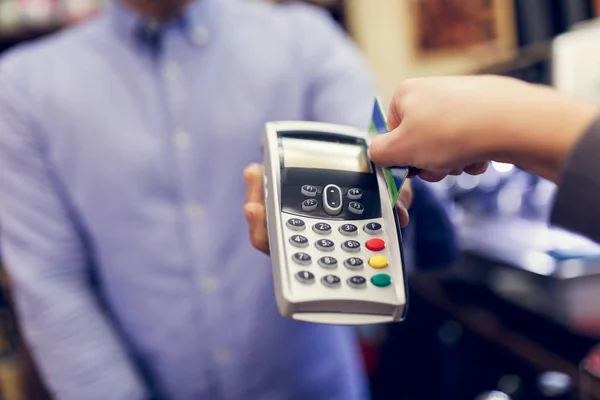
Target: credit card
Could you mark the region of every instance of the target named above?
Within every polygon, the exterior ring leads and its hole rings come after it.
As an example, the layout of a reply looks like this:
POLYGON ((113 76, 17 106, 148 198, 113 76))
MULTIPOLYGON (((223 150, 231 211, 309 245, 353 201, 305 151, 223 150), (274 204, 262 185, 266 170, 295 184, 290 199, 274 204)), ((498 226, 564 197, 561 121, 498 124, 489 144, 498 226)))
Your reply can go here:
MULTIPOLYGON (((394 167, 393 171, 389 168, 383 168, 383 171, 390 196, 392 204, 395 205, 398 198, 400 189, 408 176, 409 168, 399 167, 394 167), (400 185, 397 186, 395 177, 400 180, 400 185)), ((376 96, 374 104, 369 132, 374 135, 381 134, 387 134, 389 130, 386 117, 383 111, 380 99, 376 96)))

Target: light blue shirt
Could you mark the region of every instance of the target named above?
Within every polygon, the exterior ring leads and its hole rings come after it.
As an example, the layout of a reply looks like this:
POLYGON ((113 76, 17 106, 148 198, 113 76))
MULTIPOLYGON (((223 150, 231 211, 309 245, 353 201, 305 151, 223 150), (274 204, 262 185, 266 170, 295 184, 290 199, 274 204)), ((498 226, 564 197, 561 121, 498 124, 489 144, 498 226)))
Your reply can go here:
POLYGON ((351 43, 322 11, 303 5, 282 6, 201 0, 194 2, 178 20, 165 28, 159 40, 150 40, 152 30, 131 11, 115 4, 104 14, 90 22, 11 52, 0 65, 0 217, 2 256, 11 277, 22 326, 44 378, 57 400, 147 400, 154 389, 166 400, 350 400, 366 398, 366 383, 352 329, 301 323, 281 318, 275 305, 269 260, 250 246, 242 208, 245 198, 242 171, 248 163, 260 160, 260 139, 265 121, 309 119, 368 127, 374 89, 368 69, 351 43), (99 290, 90 286, 90 274, 97 278, 99 290))

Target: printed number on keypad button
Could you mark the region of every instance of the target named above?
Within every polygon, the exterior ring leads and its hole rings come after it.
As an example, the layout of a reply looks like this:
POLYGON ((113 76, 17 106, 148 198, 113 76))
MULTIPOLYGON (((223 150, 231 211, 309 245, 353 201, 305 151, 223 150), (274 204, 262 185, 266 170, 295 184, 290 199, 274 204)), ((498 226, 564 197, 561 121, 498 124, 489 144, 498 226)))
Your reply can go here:
POLYGON ((309 265, 311 262, 311 257, 308 253, 298 252, 293 255, 293 259, 297 264, 302 265, 309 265))
POLYGON ((353 270, 359 270, 363 268, 363 264, 364 264, 363 260, 357 257, 351 257, 344 261, 344 264, 346 268, 353 270))
POLYGON ((342 248, 346 251, 351 252, 356 252, 360 251, 361 246, 360 242, 353 240, 347 240, 342 244, 342 248))
POLYGON ((372 223, 367 223, 364 227, 364 231, 369 234, 372 235, 373 235, 377 234, 381 232, 382 228, 381 224, 380 224, 376 222, 370 222, 372 223))
POLYGON ((330 225, 326 223, 316 223, 313 227, 313 231, 319 234, 321 234, 323 235, 331 233, 332 229, 330 225))
POLYGON ((324 251, 333 251, 335 246, 333 241, 326 239, 319 239, 315 244, 318 249, 324 251))
POLYGON ((364 210, 364 206, 360 203, 353 201, 351 202, 350 202, 348 207, 349 211, 355 214, 359 215, 363 214, 364 210))
POLYGON ((307 199, 302 202, 302 210, 306 212, 310 212, 316 210, 318 203, 319 202, 315 199, 307 199))
POLYGON ((310 272, 306 271, 301 271, 295 274, 296 278, 296 279, 302 283, 308 284, 314 282, 314 276, 315 275, 310 272))
POLYGON ((302 194, 309 197, 313 197, 317 195, 317 189, 315 186, 309 185, 304 185, 303 187, 302 185, 301 192, 302 194))
POLYGON ((349 278, 347 282, 349 286, 356 288, 362 288, 366 286, 366 282, 367 282, 365 278, 361 276, 354 276, 350 278, 349 278))
POLYGON ((348 194, 347 195, 350 200, 359 200, 362 196, 363 193, 361 189, 355 188, 353 188, 348 190, 348 194))
POLYGON ((328 269, 335 269, 337 266, 337 261, 334 257, 326 256, 321 258, 320 258, 318 262, 321 267, 328 269))
POLYGON ((291 244, 296 247, 307 247, 308 245, 308 239, 305 237, 301 235, 294 235, 289 239, 291 244))
POLYGON ((287 221, 286 225, 291 229, 295 231, 301 231, 305 229, 305 222, 298 218, 292 218, 287 221))
POLYGON ((356 225, 350 224, 345 224, 340 226, 339 230, 341 234, 348 236, 353 236, 357 234, 358 229, 356 225))
POLYGON ((340 278, 334 275, 325 275, 321 280, 323 284, 330 287, 334 287, 339 286, 341 281, 340 278))

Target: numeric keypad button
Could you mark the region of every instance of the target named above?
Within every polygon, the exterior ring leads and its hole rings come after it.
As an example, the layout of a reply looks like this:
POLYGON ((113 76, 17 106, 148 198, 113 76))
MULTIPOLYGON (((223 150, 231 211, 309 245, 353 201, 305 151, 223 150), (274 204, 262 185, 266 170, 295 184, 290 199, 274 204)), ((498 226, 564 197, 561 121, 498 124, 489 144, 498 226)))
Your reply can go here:
POLYGON ((305 284, 309 284, 313 283, 315 279, 314 274, 308 271, 298 271, 295 276, 298 281, 305 284))
POLYGON ((371 235, 375 235, 381 232, 382 230, 382 225, 376 222, 370 222, 365 225, 363 229, 366 233, 371 235))
POLYGON ((318 205, 318 201, 315 199, 307 199, 302 202, 302 210, 306 212, 310 212, 315 211, 318 205))
POLYGON ((308 247, 309 242, 307 238, 301 235, 292 235, 289 240, 290 244, 291 244, 296 247, 303 248, 308 247))
POLYGON ((349 203, 348 210, 352 213, 358 215, 362 215, 364 211, 364 207, 361 203, 353 201, 349 203))
POLYGON ((326 239, 321 239, 315 242, 315 244, 316 248, 322 251, 333 251, 335 247, 335 245, 333 241, 326 239))
POLYGON ((287 227, 292 230, 297 231, 301 231, 305 229, 305 222, 302 220, 298 218, 290 218, 286 223, 287 227))
POLYGON ((358 200, 362 198, 363 192, 361 189, 355 188, 353 188, 348 190, 347 197, 351 200, 358 200))
POLYGON ((363 268, 364 264, 363 260, 357 257, 351 257, 344 261, 344 266, 349 269, 352 270, 359 270, 363 268))
POLYGON ((325 286, 332 287, 339 287, 341 282, 340 278, 335 275, 327 275, 322 278, 321 277, 321 281, 325 286))
POLYGON ((323 257, 318 260, 318 264, 322 267, 328 269, 333 269, 337 268, 338 261, 333 257, 328 256, 324 256, 326 257, 323 257))
POLYGON ((306 266, 311 264, 311 257, 309 254, 301 252, 297 252, 299 253, 295 253, 292 257, 295 263, 306 266))
POLYGON ((326 235, 331 233, 332 232, 332 228, 329 224, 325 223, 316 223, 312 228, 314 232, 322 235, 326 235))
POLYGON ((357 234, 358 230, 357 226, 353 224, 344 224, 339 227, 339 232, 344 235, 347 236, 353 236, 357 234))
POLYGON ((310 197, 315 197, 317 194, 317 189, 315 186, 309 185, 303 185, 301 189, 301 193, 305 196, 310 197))
POLYGON ((366 283, 367 281, 364 277, 360 276, 352 276, 347 280, 347 284, 352 287, 355 288, 362 288, 366 287, 366 283))
POLYGON ((342 243, 342 249, 348 252, 356 252, 360 251, 361 246, 360 242, 353 240, 348 240, 342 243))

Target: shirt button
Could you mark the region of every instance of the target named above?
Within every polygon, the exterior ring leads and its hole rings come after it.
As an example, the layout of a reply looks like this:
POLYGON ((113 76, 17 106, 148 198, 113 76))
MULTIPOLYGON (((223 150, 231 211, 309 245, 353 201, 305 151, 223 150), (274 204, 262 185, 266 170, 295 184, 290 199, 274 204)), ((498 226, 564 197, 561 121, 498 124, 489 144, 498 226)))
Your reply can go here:
POLYGON ((209 33, 207 29, 203 26, 196 26, 193 31, 192 34, 192 41, 197 45, 202 45, 206 43, 208 41, 209 37, 209 33))
POLYGON ((181 73, 181 70, 178 64, 174 62, 168 62, 164 67, 164 73, 165 77, 169 80, 174 80, 178 79, 181 73))
POLYGON ((191 136, 188 131, 179 130, 181 131, 176 131, 174 134, 174 140, 175 144, 179 149, 184 150, 188 149, 190 146, 191 140, 191 136))
POLYGON ((214 357, 215 361, 221 364, 224 364, 229 362, 231 358, 231 353, 229 349, 225 347, 219 347, 215 349, 214 353, 214 357))
POLYGON ((202 217, 203 211, 202 206, 199 204, 195 203, 191 203, 186 206, 186 212, 189 218, 193 220, 196 220, 202 217))
POLYGON ((216 289, 217 284, 217 280, 214 277, 210 276, 202 276, 201 278, 200 276, 199 284, 202 291, 206 293, 213 293, 216 289))

